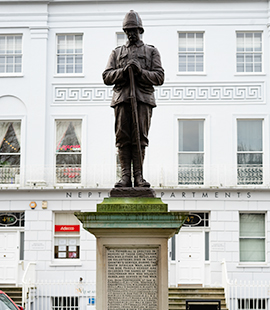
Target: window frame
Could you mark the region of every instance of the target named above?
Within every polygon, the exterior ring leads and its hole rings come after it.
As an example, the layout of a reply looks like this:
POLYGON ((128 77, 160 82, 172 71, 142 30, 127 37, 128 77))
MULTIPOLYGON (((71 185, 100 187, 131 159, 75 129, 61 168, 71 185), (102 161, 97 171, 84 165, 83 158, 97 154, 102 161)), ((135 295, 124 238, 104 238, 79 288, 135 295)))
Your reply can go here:
POLYGON ((238 214, 239 222, 239 226, 238 224, 239 229, 238 232, 239 252, 238 263, 239 261, 239 266, 244 266, 242 265, 249 266, 258 266, 267 265, 267 212, 257 211, 240 211, 238 214), (255 214, 264 215, 264 227, 265 227, 264 231, 265 233, 264 238, 260 237, 261 238, 257 237, 251 238, 250 237, 251 236, 243 237, 240 236, 240 215, 243 214, 255 214), (264 239, 264 261, 241 261, 240 258, 240 239, 248 239, 248 238, 251 239, 264 239))
MULTIPOLYGON (((263 54, 264 48, 264 31, 262 30, 236 30, 235 33, 235 49, 236 53, 235 56, 235 69, 236 75, 265 75, 264 70, 264 52, 263 54), (255 52, 256 51, 248 52, 244 51, 240 52, 237 51, 238 45, 237 38, 237 34, 240 34, 238 33, 243 33, 244 35, 248 33, 252 33, 253 35, 256 33, 260 33, 261 35, 261 52, 255 52), (261 71, 256 72, 254 71, 251 72, 243 71, 244 72, 238 71, 237 67, 238 65, 237 58, 238 54, 251 54, 254 56, 255 54, 259 54, 260 53, 261 55, 261 71)), ((253 60, 252 65, 253 63, 253 68, 254 70, 254 65, 255 63, 253 60)), ((244 60, 244 70, 245 70, 245 64, 246 62, 244 60)))
MULTIPOLYGON (((204 30, 201 30, 197 31, 178 31, 177 34, 177 75, 206 75, 206 66, 205 47, 205 39, 206 35, 204 30), (203 34, 203 51, 201 52, 195 52, 197 51, 190 52, 191 54, 194 53, 199 53, 203 54, 203 63, 202 61, 203 67, 203 71, 180 71, 179 68, 179 63, 180 65, 179 59, 179 55, 181 54, 179 50, 179 36, 181 33, 186 35, 191 33, 196 34, 203 34)), ((186 52, 183 52, 183 54, 188 54, 187 50, 186 52)), ((196 65, 196 62, 195 63, 196 65)))
POLYGON ((76 187, 81 185, 83 182, 83 168, 82 170, 83 164, 83 149, 82 145, 84 144, 83 137, 83 129, 84 119, 80 117, 72 118, 66 117, 68 118, 55 118, 54 121, 54 143, 53 147, 54 157, 54 184, 57 186, 62 186, 67 185, 72 187, 72 186, 76 187), (57 143, 56 139, 57 135, 56 129, 57 131, 57 121, 67 121, 65 122, 71 121, 69 122, 76 121, 80 121, 81 123, 81 146, 80 144, 81 151, 79 152, 71 152, 69 153, 65 152, 61 153, 57 153, 57 148, 56 143, 57 143), (72 155, 80 154, 81 158, 80 171, 80 182, 76 183, 77 182, 66 182, 68 183, 62 182, 57 182, 57 161, 56 159, 57 155, 61 155, 62 154, 74 154, 72 155))
POLYGON ((1 120, 0 118, 0 123, 3 122, 11 123, 15 122, 19 122, 20 124, 20 152, 18 153, 0 153, 1 154, 6 154, 16 155, 20 157, 19 170, 19 176, 17 180, 16 179, 15 177, 14 182, 15 183, 1 183, 0 181, 0 185, 11 186, 17 186, 21 184, 21 176, 23 175, 22 162, 23 152, 22 154, 23 137, 22 133, 23 125, 23 118, 13 119, 8 119, 2 118, 1 120))
POLYGON ((263 186, 265 181, 265 168, 264 170, 265 164, 265 149, 264 136, 265 118, 261 117, 255 118, 248 118, 242 117, 244 118, 237 117, 236 120, 236 171, 237 177, 236 175, 237 180, 236 181, 238 186, 255 186, 253 185, 259 186, 263 186), (261 121, 262 139, 262 151, 238 151, 238 121, 252 121, 255 120, 261 121), (261 166, 262 174, 262 178, 261 176, 262 182, 260 183, 248 183, 242 184, 244 183, 239 182, 238 171, 238 155, 241 154, 262 154, 262 162, 261 166))
MULTIPOLYGON (((82 239, 82 228, 81 223, 75 224, 73 225, 80 225, 80 231, 76 234, 69 233, 57 234, 57 232, 55 232, 55 225, 59 225, 57 224, 56 223, 56 216, 62 214, 69 214, 73 215, 74 213, 75 212, 70 212, 66 211, 68 212, 54 212, 53 217, 53 228, 52 257, 52 266, 55 265, 72 265, 70 266, 77 265, 81 265, 81 261, 82 249, 81 245, 82 239), (75 246, 77 247, 78 246, 79 247, 78 252, 80 257, 72 258, 67 257, 63 258, 55 258, 56 252, 56 238, 71 239, 78 239, 79 243, 80 244, 75 246)), ((58 224, 61 225, 70 225, 68 224, 58 224)), ((67 254, 69 252, 67 248, 66 251, 67 254)), ((76 251, 77 253, 77 248, 76 251)), ((75 251, 70 251, 73 252, 75 251)))
MULTIPOLYGON (((83 32, 79 32, 73 33, 67 32, 69 33, 56 33, 55 36, 55 73, 54 77, 84 77, 84 34, 83 32), (69 54, 73 56, 77 55, 81 55, 82 57, 82 72, 78 73, 73 72, 71 73, 58 73, 58 55, 59 57, 58 48, 58 37, 61 36, 73 36, 75 37, 77 35, 81 35, 82 37, 82 52, 80 53, 75 53, 69 54)), ((65 53, 64 56, 69 55, 65 53)), ((65 64, 65 71, 66 69, 66 62, 65 64)), ((73 64, 74 67, 75 65, 75 63, 71 63, 73 64)))
POLYGON ((205 181, 206 175, 205 166, 206 162, 205 160, 206 144, 205 140, 206 134, 206 118, 177 118, 177 167, 177 185, 180 186, 190 186, 199 185, 201 186, 206 185, 206 179, 205 181), (179 151, 179 146, 180 138, 179 133, 180 131, 179 127, 180 125, 180 121, 202 121, 203 123, 203 136, 202 134, 203 140, 203 151, 179 151), (202 166, 203 174, 203 182, 201 183, 179 183, 179 170, 180 172, 179 155, 181 154, 202 154, 203 156, 203 162, 202 166))
MULTIPOLYGON (((14 57, 17 56, 21 56, 21 71, 19 72, 0 72, 0 77, 22 77, 23 75, 23 36, 24 38, 23 33, 19 33, 21 32, 17 33, 0 33, 0 36, 9 37, 13 37, 20 36, 21 38, 21 53, 16 54, 16 53, 8 54, 4 54, 2 55, 6 57, 9 55, 14 57)), ((13 69, 15 64, 16 63, 13 63, 13 69)), ((1 57, 1 53, 0 55, 1 57)))

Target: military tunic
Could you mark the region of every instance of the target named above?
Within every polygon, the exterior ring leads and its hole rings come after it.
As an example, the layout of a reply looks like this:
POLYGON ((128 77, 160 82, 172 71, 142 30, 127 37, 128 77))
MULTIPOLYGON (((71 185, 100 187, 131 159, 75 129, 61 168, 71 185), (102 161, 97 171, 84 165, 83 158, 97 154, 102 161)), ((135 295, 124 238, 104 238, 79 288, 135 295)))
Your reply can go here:
POLYGON ((135 89, 135 93, 138 105, 138 112, 141 146, 148 146, 148 134, 152 112, 152 108, 156 106, 154 94, 154 86, 162 85, 164 81, 164 71, 162 67, 159 52, 154 46, 144 44, 141 40, 132 45, 128 42, 124 45, 113 50, 109 58, 107 66, 103 74, 103 80, 106 85, 115 85, 113 89, 113 96, 111 105, 115 110, 115 122, 116 146, 122 147, 128 144, 135 144, 135 133, 132 118, 130 103, 130 83, 128 75, 124 70, 129 60, 134 59, 138 60, 141 66, 141 73, 134 75, 135 89))

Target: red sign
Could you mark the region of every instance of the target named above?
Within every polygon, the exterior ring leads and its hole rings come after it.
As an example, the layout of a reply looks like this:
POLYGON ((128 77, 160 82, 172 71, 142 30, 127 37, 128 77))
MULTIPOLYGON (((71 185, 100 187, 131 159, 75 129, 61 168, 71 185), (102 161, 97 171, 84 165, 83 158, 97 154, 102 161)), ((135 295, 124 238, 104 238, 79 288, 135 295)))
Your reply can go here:
POLYGON ((55 225, 55 232, 79 232, 80 230, 80 225, 55 225))

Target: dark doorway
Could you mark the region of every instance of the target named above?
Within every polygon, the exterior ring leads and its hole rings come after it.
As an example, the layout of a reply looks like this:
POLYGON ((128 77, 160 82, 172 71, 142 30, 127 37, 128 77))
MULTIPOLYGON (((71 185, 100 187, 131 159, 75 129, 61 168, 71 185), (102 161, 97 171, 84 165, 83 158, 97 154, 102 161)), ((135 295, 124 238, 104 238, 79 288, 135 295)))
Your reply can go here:
POLYGON ((186 310, 220 310, 220 300, 202 300, 196 299, 198 300, 186 300, 186 310))

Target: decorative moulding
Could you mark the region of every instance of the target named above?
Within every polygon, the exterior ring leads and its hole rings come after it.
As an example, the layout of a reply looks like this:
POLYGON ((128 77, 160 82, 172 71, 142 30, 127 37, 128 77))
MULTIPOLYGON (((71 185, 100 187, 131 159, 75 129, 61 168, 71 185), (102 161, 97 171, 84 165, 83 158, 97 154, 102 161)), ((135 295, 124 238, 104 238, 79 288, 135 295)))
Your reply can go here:
MULTIPOLYGON (((221 82, 217 83, 209 83, 167 83, 160 87, 156 88, 155 96, 158 103, 207 103, 241 103, 245 104, 250 103, 265 104, 265 97, 264 82, 246 83, 221 82)), ((110 102, 112 97, 112 88, 105 86, 102 84, 53 84, 53 104, 69 104, 73 105, 84 104, 90 104, 104 102, 110 102)))

